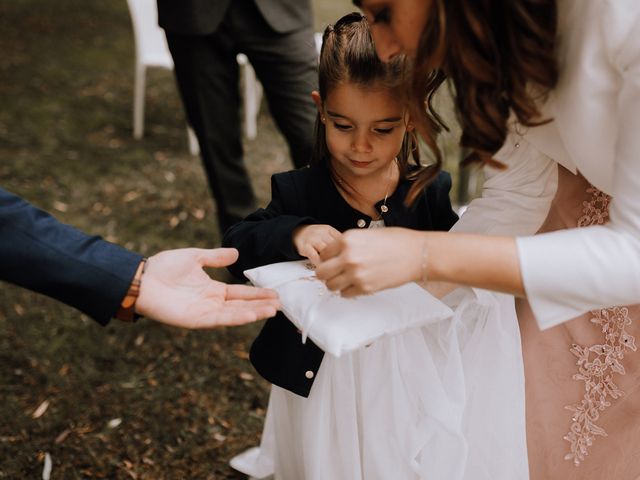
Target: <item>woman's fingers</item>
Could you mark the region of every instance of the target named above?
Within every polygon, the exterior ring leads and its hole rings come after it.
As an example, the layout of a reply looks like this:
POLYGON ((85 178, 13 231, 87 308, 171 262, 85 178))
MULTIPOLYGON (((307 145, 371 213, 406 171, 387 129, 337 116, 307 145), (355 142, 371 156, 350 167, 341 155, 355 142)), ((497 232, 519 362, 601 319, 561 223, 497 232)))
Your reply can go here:
POLYGON ((328 289, 332 291, 338 291, 342 293, 343 291, 352 286, 352 281, 350 280, 348 275, 344 274, 340 274, 328 280, 325 283, 328 289))
POLYGON ((333 257, 328 260, 323 261, 324 253, 331 246, 327 246, 320 255, 320 263, 316 267, 316 276, 321 280, 327 282, 341 273, 343 269, 343 265, 341 260, 337 257, 333 257))
POLYGON ((362 289, 353 285, 352 285, 340 291, 341 296, 347 298, 353 298, 362 295, 366 294, 365 293, 362 289))

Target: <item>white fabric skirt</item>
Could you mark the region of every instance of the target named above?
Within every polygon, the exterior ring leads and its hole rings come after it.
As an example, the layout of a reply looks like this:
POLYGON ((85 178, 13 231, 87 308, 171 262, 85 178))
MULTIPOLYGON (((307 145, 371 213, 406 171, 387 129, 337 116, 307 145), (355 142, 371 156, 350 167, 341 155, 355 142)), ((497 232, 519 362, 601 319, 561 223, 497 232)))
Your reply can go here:
POLYGON ((467 480, 528 480, 525 426, 523 370, 519 334, 512 297, 470 289, 459 289, 446 299, 456 312, 452 318, 377 341, 369 346, 339 358, 325 355, 308 398, 303 398, 273 385, 260 449, 247 452, 232 460, 232 466, 255 477, 263 477, 274 472, 276 480, 386 480, 390 479, 467 480))

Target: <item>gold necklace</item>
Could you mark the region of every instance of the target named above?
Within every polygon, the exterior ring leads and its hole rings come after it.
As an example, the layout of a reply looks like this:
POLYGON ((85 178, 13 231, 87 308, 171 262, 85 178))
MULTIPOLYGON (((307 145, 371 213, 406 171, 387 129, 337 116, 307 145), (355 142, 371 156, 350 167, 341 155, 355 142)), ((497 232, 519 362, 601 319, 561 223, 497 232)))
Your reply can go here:
MULTIPOLYGON (((362 197, 367 204, 368 200, 354 188, 349 185, 335 172, 334 173, 335 177, 337 181, 338 185, 345 193, 351 197, 357 202, 359 202, 357 196, 362 197)), ((390 163, 389 172, 384 198, 380 210, 383 213, 389 213, 389 207, 387 206, 387 202, 392 179, 393 177, 393 168, 394 162, 397 166, 397 157, 394 157, 394 161, 390 163)), ((378 221, 382 219, 382 214, 380 214, 374 220, 378 221)), ((375 203, 374 208, 375 210, 375 203)))
MULTIPOLYGON (((385 192, 383 203, 380 208, 381 213, 386 213, 390 210, 389 209, 387 205, 387 201, 392 178, 393 174, 393 166, 395 162, 396 166, 398 161, 396 156, 395 158, 394 156, 394 161, 390 165, 389 175, 385 192)), ((378 221, 382 218, 381 214, 379 219, 378 217, 378 221)))

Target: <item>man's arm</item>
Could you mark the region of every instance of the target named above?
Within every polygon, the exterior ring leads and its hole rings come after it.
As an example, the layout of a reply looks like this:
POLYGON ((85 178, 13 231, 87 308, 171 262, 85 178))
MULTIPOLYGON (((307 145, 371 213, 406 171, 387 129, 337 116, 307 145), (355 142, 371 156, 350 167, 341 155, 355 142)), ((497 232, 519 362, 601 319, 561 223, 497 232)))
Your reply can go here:
POLYGON ((95 236, 88 235, 70 226, 61 223, 47 213, 31 205, 22 199, 0 188, 0 280, 4 280, 57 299, 80 310, 102 324, 106 324, 115 314, 131 283, 142 256, 95 236))
MULTIPOLYGON (((34 207, 15 195, 0 188, 0 280, 4 280, 47 295, 82 311, 102 324, 106 324, 116 313, 129 291, 142 260, 142 256, 94 236, 87 235, 72 227, 62 224, 45 212, 34 207)), ((229 285, 213 280, 204 272, 203 267, 224 267, 237 260, 237 251, 230 249, 192 249, 188 248, 161 252, 149 258, 144 273, 140 272, 139 294, 133 307, 137 313, 169 325, 190 328, 210 328, 225 325, 236 325, 274 316, 279 304, 275 292, 241 285, 229 285)))

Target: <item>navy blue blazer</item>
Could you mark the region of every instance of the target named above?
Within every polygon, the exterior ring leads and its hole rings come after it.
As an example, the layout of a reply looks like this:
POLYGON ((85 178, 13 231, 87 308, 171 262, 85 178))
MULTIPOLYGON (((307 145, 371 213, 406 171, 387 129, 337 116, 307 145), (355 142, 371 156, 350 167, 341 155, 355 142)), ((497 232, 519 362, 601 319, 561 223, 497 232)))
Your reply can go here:
POLYGON ((20 198, 0 188, 0 279, 52 297, 78 309, 104 325, 114 316, 131 283, 142 256, 103 240, 99 237, 87 235, 74 228, 59 222, 49 214, 36 208, 20 198))
MULTIPOLYGON (((272 200, 265 209, 260 209, 229 229, 224 235, 223 246, 238 248, 240 254, 237 262, 227 268, 238 278, 243 278, 243 270, 278 262, 303 259, 297 253, 292 240, 292 232, 296 227, 306 224, 329 224, 341 232, 354 228, 367 228, 371 221, 370 217, 352 208, 344 199, 336 188, 326 167, 318 165, 277 174, 272 177, 272 200)), ((308 396, 324 354, 310 339, 301 344, 301 336, 295 327, 280 311, 276 316, 268 320, 251 347, 250 360, 260 375, 272 383, 304 397, 308 396)), ((396 190, 387 200, 388 212, 381 212, 382 200, 377 203, 376 208, 384 220, 386 226, 399 226, 420 230, 449 230, 458 218, 451 205, 449 195, 451 180, 449 173, 440 172, 431 184, 427 186, 410 208, 403 204, 411 185, 410 180, 402 179, 396 190)))

